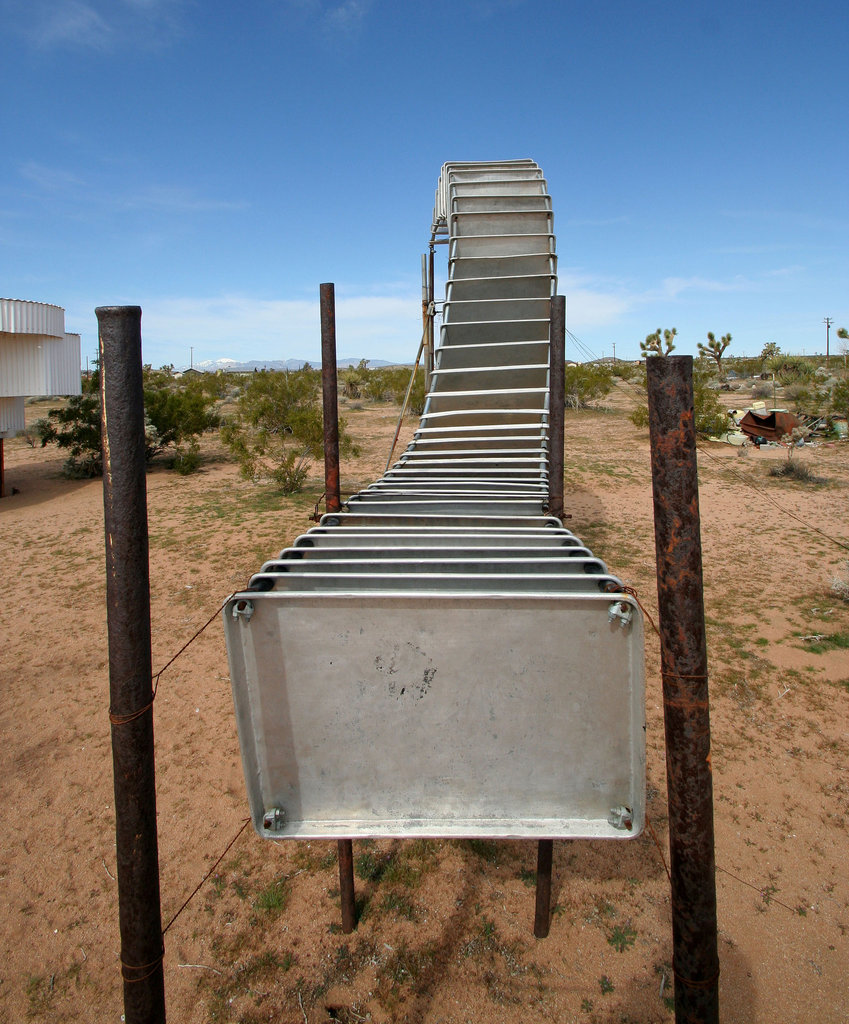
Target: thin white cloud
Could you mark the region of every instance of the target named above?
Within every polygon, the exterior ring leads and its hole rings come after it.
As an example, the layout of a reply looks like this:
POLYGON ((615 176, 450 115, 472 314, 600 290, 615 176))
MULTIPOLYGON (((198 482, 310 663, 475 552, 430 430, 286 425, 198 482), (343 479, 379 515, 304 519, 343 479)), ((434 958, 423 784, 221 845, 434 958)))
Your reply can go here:
POLYGON ((183 9, 193 0, 79 0, 3 0, 1 8, 6 18, 9 29, 28 40, 31 45, 41 50, 74 49, 110 51, 124 47, 156 49, 169 45, 181 33, 183 9))
POLYGON ((149 185, 135 193, 131 193, 122 198, 114 198, 114 203, 125 208, 150 209, 181 213, 243 210, 249 205, 243 201, 229 201, 206 198, 195 194, 192 190, 173 186, 149 185))
POLYGON ((319 29, 328 41, 354 36, 360 31, 373 5, 373 0, 295 0, 282 0, 281 6, 283 13, 319 29))
MULTIPOLYGON (((317 361, 320 356, 320 321, 318 300, 262 299, 242 294, 226 294, 220 296, 155 298, 143 302, 142 332, 146 361, 183 363, 188 361, 188 347, 194 347, 194 360, 229 358, 237 360, 302 358, 317 361)), ((405 362, 414 360, 421 332, 420 296, 412 293, 408 296, 340 295, 337 290, 336 303, 337 346, 339 356, 392 359, 405 362)), ((140 301, 130 296, 119 301, 140 301)))
POLYGON ((245 210, 249 204, 241 200, 229 200, 206 197, 189 188, 174 185, 153 183, 145 185, 133 191, 110 191, 106 185, 87 180, 65 168, 48 166, 30 159, 18 167, 21 177, 53 200, 72 201, 76 207, 75 216, 79 216, 79 208, 87 203, 92 208, 129 210, 134 209, 155 210, 179 214, 245 210))
POLYGON ((371 7, 371 0, 344 0, 344 2, 328 6, 323 15, 323 24, 326 29, 336 33, 349 34, 359 28, 371 7))
POLYGON ((686 277, 666 277, 661 281, 660 294, 652 295, 652 300, 659 298, 678 299, 683 293, 694 292, 738 292, 747 290, 752 287, 751 283, 739 275, 730 280, 717 280, 696 276, 686 277))
POLYGON ((39 48, 50 49, 67 45, 97 49, 104 49, 110 46, 115 30, 92 5, 73 0, 63 0, 63 2, 41 6, 41 11, 34 29, 33 40, 39 48))
POLYGON ((71 172, 61 167, 50 167, 33 160, 29 160, 19 166, 19 172, 22 177, 46 192, 57 194, 65 194, 76 191, 85 185, 83 180, 71 172))
POLYGON ((577 330, 614 325, 635 307, 635 299, 623 288, 603 279, 595 279, 579 272, 568 271, 559 273, 558 282, 558 292, 566 296, 567 310, 567 321, 571 330, 577 330))

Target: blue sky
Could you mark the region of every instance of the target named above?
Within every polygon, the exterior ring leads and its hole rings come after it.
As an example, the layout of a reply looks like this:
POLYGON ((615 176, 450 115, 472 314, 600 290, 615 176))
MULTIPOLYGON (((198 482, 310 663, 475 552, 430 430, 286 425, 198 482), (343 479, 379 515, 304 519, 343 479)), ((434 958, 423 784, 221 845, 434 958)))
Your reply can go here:
POLYGON ((768 340, 791 352, 825 351, 825 315, 849 328, 849 16, 838 2, 673 3, 629 0, 441 0, 409 6, 384 0, 94 0, 0 0, 5 36, 0 113, 0 294, 65 306, 66 329, 82 333, 84 357, 96 353, 95 305, 142 305, 144 358, 155 365, 221 358, 318 358, 318 283, 336 282, 338 354, 412 362, 420 334, 420 254, 426 251, 436 181, 445 160, 534 158, 546 173, 554 204, 561 292, 567 296, 568 327, 594 355, 638 356, 640 340, 657 327, 678 327, 678 352, 694 352, 707 331, 734 335, 729 354, 757 354, 768 340))

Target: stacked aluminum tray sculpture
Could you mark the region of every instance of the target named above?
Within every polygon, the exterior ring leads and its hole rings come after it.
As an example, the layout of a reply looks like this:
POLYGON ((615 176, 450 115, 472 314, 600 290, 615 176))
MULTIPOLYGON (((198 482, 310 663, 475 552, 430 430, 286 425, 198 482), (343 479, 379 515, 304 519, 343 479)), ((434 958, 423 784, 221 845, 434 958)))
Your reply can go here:
POLYGON ((640 833, 644 815, 643 631, 640 609, 606 568, 558 519, 547 515, 549 300, 557 289, 552 204, 541 171, 532 160, 444 164, 437 189, 433 232, 449 236, 449 276, 431 386, 414 441, 385 475, 270 561, 224 607, 224 623, 241 747, 253 824, 267 838, 335 838, 389 836, 628 838, 640 833))

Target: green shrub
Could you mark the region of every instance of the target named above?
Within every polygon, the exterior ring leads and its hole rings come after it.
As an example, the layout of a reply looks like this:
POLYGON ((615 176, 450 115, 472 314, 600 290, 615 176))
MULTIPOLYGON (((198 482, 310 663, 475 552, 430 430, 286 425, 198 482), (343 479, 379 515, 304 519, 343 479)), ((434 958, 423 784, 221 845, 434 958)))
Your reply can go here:
MULTIPOLYGON (((252 375, 239 396, 236 415, 222 426, 221 438, 237 458, 242 476, 253 481, 271 480, 286 494, 300 490, 305 480, 312 460, 323 457, 323 429, 320 372, 307 365, 296 371, 262 371, 252 375)), ((359 451, 346 431, 344 421, 339 419, 340 455, 358 455, 359 451)))
MULTIPOLYGON (((145 425, 145 457, 148 462, 170 446, 188 442, 189 448, 177 454, 170 464, 181 473, 183 465, 197 465, 198 454, 191 455, 196 436, 218 425, 219 419, 213 408, 216 399, 203 383, 191 381, 186 384, 175 381, 168 369, 153 371, 149 365, 143 368, 143 382, 145 425)), ((69 451, 69 456, 63 467, 64 476, 76 479, 102 475, 100 397, 100 375, 97 369, 91 374, 82 378, 82 394, 70 397, 64 406, 49 410, 47 417, 38 421, 35 428, 42 446, 52 443, 69 451)))
POLYGON ((589 407, 591 403, 609 394, 614 384, 614 374, 610 367, 602 363, 585 363, 565 366, 565 406, 576 410, 589 407))

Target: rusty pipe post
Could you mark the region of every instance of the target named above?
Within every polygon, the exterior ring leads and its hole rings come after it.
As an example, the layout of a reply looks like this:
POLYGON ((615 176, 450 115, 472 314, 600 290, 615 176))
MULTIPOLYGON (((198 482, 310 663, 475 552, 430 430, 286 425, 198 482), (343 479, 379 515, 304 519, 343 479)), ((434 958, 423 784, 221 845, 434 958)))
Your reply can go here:
POLYGON ((428 267, 428 344, 427 357, 425 363, 425 389, 428 393, 431 387, 431 379, 435 364, 435 256, 435 249, 433 241, 429 244, 428 267))
POLYGON ((538 840, 534 934, 536 938, 547 938, 550 928, 550 912, 553 848, 553 839, 538 840))
POLYGON ((336 347, 335 292, 334 283, 322 283, 320 288, 321 343, 325 482, 325 500, 328 513, 341 511, 339 445, 336 347))
POLYGON ((549 445, 548 462, 549 484, 548 514, 562 519, 564 512, 564 457, 565 399, 565 296, 554 295, 550 303, 550 359, 549 382, 549 445))
POLYGON ((165 1024, 165 1005, 156 812, 147 515, 145 468, 145 443, 140 321, 141 309, 135 306, 97 307, 101 381, 101 410, 106 558, 106 586, 110 692, 110 713, 113 759, 118 899, 125 1020, 129 1024, 165 1024))
POLYGON ((352 839, 340 839, 337 844, 340 885, 340 893, 342 917, 342 931, 346 934, 352 933, 356 925, 354 876, 352 839))
POLYGON ((646 359, 649 405, 661 661, 665 730, 670 841, 675 1013, 678 1024, 715 1024, 718 1020, 718 962, 713 811, 707 667, 691 356, 654 357, 646 359))
MULTIPOLYGON (((338 417, 338 396, 336 350, 335 289, 333 283, 322 283, 320 287, 323 417, 324 435, 325 499, 327 512, 340 512, 341 506, 338 417)), ((355 924, 352 840, 342 839, 337 842, 342 910, 343 930, 346 934, 352 932, 355 924)))

